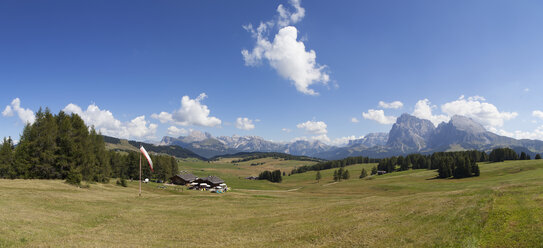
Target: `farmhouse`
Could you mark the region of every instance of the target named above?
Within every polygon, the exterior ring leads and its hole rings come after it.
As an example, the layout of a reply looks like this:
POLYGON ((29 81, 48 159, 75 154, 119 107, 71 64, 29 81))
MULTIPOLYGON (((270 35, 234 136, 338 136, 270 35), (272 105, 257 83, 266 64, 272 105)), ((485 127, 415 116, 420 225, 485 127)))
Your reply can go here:
POLYGON ((194 182, 199 178, 194 175, 189 173, 185 174, 179 174, 172 177, 170 179, 173 184, 180 185, 186 185, 194 182))
POLYGON ((200 183, 198 184, 204 183, 211 186, 212 187, 221 186, 219 185, 224 184, 225 181, 220 178, 216 176, 209 176, 204 178, 199 178, 194 182, 200 183))
POLYGON ((377 171, 377 175, 383 175, 387 173, 386 171, 377 171))

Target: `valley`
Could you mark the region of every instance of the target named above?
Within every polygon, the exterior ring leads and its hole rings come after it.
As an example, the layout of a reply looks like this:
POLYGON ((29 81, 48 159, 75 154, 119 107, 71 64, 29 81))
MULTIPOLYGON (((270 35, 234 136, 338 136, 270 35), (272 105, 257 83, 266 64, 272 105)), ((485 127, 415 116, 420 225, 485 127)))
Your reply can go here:
MULTIPOLYGON (((288 176, 279 184, 263 181, 245 180, 243 176, 253 174, 256 166, 248 164, 234 165, 225 161, 208 162, 186 160, 179 163, 179 168, 202 176, 221 175, 233 190, 223 194, 187 190, 180 186, 168 186, 164 190, 154 183, 145 184, 143 197, 137 197, 137 181, 129 182, 127 189, 110 183, 94 183, 87 189, 74 187, 59 180, 0 180, 0 217, 4 224, 0 228, 0 246, 60 246, 87 247, 91 246, 144 247, 154 246, 293 247, 367 246, 374 247, 534 247, 543 242, 543 160, 511 161, 496 163, 480 163, 481 176, 476 178, 435 180, 436 172, 428 170, 413 170, 359 179, 360 170, 370 168, 376 164, 359 164, 345 167, 351 172, 351 179, 333 183, 332 178, 333 170, 323 170, 320 182, 315 181, 315 171, 288 176)), ((297 162, 282 163, 271 158, 266 158, 260 161, 268 163, 274 168, 291 169, 297 162)))

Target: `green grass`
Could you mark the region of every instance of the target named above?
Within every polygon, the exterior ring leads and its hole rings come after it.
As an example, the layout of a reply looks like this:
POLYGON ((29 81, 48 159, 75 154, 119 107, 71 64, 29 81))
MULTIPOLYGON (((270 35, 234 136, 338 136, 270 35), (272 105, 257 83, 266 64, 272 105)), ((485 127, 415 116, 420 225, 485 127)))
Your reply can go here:
MULTIPOLYGON (((81 189, 56 180, 0 180, 0 247, 70 246, 79 247, 199 247, 210 246, 233 247, 541 247, 543 243, 543 161, 509 161, 502 163, 481 163, 481 177, 461 179, 434 179, 436 171, 413 170, 359 179, 361 168, 370 169, 374 164, 348 166, 352 179, 336 183, 332 181, 333 170, 321 171, 323 179, 315 181, 315 171, 283 177, 283 183, 277 184, 261 181, 248 181, 242 177, 258 170, 249 166, 235 166, 229 163, 210 163, 192 160, 181 162, 181 167, 201 176, 209 174, 222 176, 234 190, 224 194, 213 194, 208 192, 190 191, 178 186, 159 189, 155 183, 145 184, 142 197, 138 197, 138 182, 130 182, 127 188, 114 185, 114 180, 109 184, 91 184, 90 189, 81 189)), ((276 164, 276 168, 292 168, 295 164, 276 164)))

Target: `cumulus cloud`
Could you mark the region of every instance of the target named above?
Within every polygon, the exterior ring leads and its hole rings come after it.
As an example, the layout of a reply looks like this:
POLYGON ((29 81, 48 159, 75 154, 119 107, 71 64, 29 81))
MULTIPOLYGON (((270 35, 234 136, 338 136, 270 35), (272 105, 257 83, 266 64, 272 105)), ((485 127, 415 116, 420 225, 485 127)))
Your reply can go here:
POLYGON ((426 119, 429 120, 436 126, 442 122, 446 122, 451 118, 445 115, 433 115, 432 112, 433 108, 434 109, 438 107, 434 105, 431 105, 430 101, 427 99, 422 99, 424 100, 419 100, 415 105, 414 111, 413 111, 412 115, 422 119, 426 119))
POLYGON ((292 5, 293 9, 294 7, 295 12, 291 12, 287 9, 281 4, 277 7, 278 17, 277 24, 281 27, 287 26, 293 24, 294 24, 302 20, 305 15, 305 10, 301 5, 301 0, 292 0, 288 2, 292 5))
POLYGON ((518 130, 511 132, 506 131, 502 129, 499 129, 492 127, 489 128, 489 131, 500 135, 518 139, 526 139, 543 140, 543 126, 538 126, 535 130, 531 131, 522 131, 518 130))
POLYGON ((165 112, 161 112, 158 114, 152 114, 151 117, 157 119, 162 123, 172 123, 178 125, 185 126, 194 125, 212 127, 216 126, 221 125, 221 120, 216 117, 210 116, 210 112, 209 108, 201 103, 207 96, 205 93, 201 93, 197 98, 191 100, 189 96, 183 96, 181 100, 181 107, 177 110, 172 113, 165 112))
POLYGON ((23 108, 20 105, 21 102, 19 98, 14 98, 16 99, 13 99, 10 105, 7 105, 2 113, 3 116, 8 117, 13 116, 15 113, 23 123, 28 123, 32 124, 35 120, 35 116, 32 110, 23 108))
POLYGON ((541 119, 543 119, 543 111, 537 110, 535 110, 532 112, 532 116, 537 117, 541 119))
POLYGON ((381 124, 391 124, 395 123, 397 118, 393 116, 387 116, 385 115, 383 110, 381 110, 369 109, 368 112, 366 112, 362 113, 363 118, 366 119, 373 120, 381 124))
POLYGON ((65 112, 78 114, 84 121, 87 125, 94 126, 96 130, 105 135, 128 139, 131 138, 150 138, 154 137, 158 126, 145 120, 145 116, 139 116, 127 122, 122 122, 114 117, 110 111, 106 110, 101 110, 97 105, 93 104, 89 105, 85 111, 77 105, 70 103, 62 110, 65 112))
POLYGON ((399 101, 395 101, 388 103, 383 101, 379 101, 379 107, 387 109, 398 109, 403 107, 403 103, 399 101))
POLYGON ((356 117, 352 117, 351 120, 352 123, 358 123, 359 121, 356 117))
POLYGON ((322 121, 308 121, 306 122, 297 124, 297 128, 302 129, 309 133, 314 134, 320 135, 328 133, 327 132, 327 125, 322 121))
POLYGON ((188 131, 183 128, 179 128, 175 126, 171 126, 166 130, 168 130, 168 134, 172 136, 181 136, 182 134, 186 134, 187 132, 188 131))
POLYGON ((161 112, 158 114, 152 114, 151 117, 155 119, 157 119, 162 123, 174 122, 173 119, 172 114, 165 112, 161 112))
POLYGON ((316 61, 316 52, 312 50, 307 51, 304 42, 298 40, 298 31, 296 27, 290 25, 298 22, 305 16, 305 11, 300 5, 300 0, 294 0, 290 2, 295 11, 293 12, 287 10, 282 4, 277 7, 278 19, 274 21, 262 22, 256 29, 250 24, 243 27, 250 32, 256 40, 255 47, 250 51, 244 48, 241 52, 246 66, 256 66, 261 64, 263 60, 267 61, 271 67, 275 69, 279 75, 286 79, 291 80, 298 91, 308 95, 318 95, 318 93, 309 87, 314 84, 319 83, 326 85, 329 81, 329 74, 325 71, 326 67, 319 65, 316 61), (272 41, 267 37, 267 33, 275 25, 279 28, 278 32, 272 41))
POLYGON ((441 111, 449 116, 458 115, 462 115, 471 118, 476 121, 487 127, 499 127, 503 126, 504 121, 512 119, 516 117, 519 114, 515 112, 500 112, 496 106, 492 104, 488 103, 484 97, 477 96, 466 98, 462 95, 460 98, 454 101, 443 104, 441 107, 441 111))
POLYGON ((236 128, 244 130, 251 130, 255 128, 255 126, 253 123, 253 121, 245 117, 238 117, 236 120, 236 128))

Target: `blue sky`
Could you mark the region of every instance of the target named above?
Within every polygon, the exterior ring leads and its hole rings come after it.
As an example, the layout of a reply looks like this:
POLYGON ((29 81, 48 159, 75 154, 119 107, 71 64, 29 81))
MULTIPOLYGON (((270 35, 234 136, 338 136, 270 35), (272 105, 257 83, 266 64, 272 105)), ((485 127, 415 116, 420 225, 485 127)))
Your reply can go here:
POLYGON ((1 1, 0 9, 0 82, 2 86, 0 135, 18 138, 29 115, 41 107, 49 107, 54 113, 62 110, 82 114, 89 125, 94 125, 105 134, 139 140, 158 140, 165 135, 183 135, 191 129, 207 131, 215 135, 255 135, 278 141, 289 141, 297 138, 316 139, 335 145, 371 132, 388 131, 395 117, 407 112, 431 120, 436 124, 455 114, 463 114, 480 122, 491 131, 518 138, 543 139, 543 34, 541 30, 543 3, 537 1, 165 1, 1 1), (263 22, 266 28, 261 33, 256 29, 263 22))

